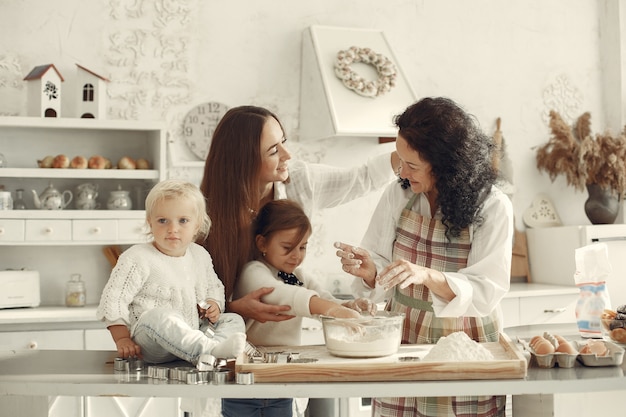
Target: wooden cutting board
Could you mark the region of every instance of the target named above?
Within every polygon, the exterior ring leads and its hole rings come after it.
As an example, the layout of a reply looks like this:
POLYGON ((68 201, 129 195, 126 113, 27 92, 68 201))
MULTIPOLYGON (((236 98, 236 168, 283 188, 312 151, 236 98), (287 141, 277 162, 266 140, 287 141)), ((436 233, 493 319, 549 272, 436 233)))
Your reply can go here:
POLYGON ((434 345, 401 345, 397 354, 378 358, 342 358, 331 355, 324 345, 308 346, 263 347, 258 349, 267 352, 285 352, 298 353, 300 360, 316 359, 316 362, 302 363, 253 363, 248 361, 245 355, 240 356, 235 363, 236 372, 253 372, 255 382, 314 382, 375 381, 457 380, 464 379, 511 379, 524 378, 527 373, 527 363, 521 351, 506 334, 501 334, 498 342, 481 343, 494 355, 494 360, 484 361, 431 362, 421 360, 434 345))

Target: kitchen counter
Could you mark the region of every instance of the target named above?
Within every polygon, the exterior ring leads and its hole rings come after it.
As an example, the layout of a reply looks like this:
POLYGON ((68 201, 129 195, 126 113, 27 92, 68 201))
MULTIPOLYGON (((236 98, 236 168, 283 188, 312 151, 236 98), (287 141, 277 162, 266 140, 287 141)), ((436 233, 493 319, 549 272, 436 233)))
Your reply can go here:
MULTIPOLYGON (((275 398, 284 396, 286 383, 258 383, 250 385, 227 384, 223 385, 189 385, 175 381, 161 381, 141 375, 115 374, 111 365, 116 352, 104 351, 76 351, 34 350, 0 352, 0 395, 43 396, 53 395, 82 396, 182 397, 192 397, 275 398)), ((295 397, 326 398, 384 396, 410 396, 416 393, 427 396, 511 394, 509 395, 612 391, 626 388, 626 365, 607 367, 586 367, 577 362, 574 368, 559 368, 543 369, 530 365, 526 378, 515 379, 393 382, 379 383, 359 382, 289 383, 289 393, 295 397)), ((541 325, 541 331, 548 331, 575 339, 575 325, 541 325)), ((537 326, 523 326, 506 331, 514 341, 519 336, 526 339, 540 332, 537 326)))
POLYGON ((103 323, 96 320, 96 305, 88 305, 83 307, 47 306, 43 306, 32 308, 16 308, 0 310, 0 331, 55 330, 98 328, 103 328, 103 323))

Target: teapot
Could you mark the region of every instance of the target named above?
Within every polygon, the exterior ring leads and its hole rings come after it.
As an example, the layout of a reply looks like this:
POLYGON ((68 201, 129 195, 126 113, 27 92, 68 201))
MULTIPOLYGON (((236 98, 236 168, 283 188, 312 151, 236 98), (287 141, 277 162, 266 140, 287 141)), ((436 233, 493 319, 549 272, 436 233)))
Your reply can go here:
POLYGON ((109 192, 111 193, 107 201, 107 208, 110 210, 130 210, 132 207, 132 201, 129 195, 129 191, 123 190, 119 184, 118 186, 118 190, 109 192))
POLYGON ((98 185, 91 183, 84 183, 77 186, 75 194, 76 196, 75 205, 77 209, 86 210, 92 210, 98 208, 98 205, 96 200, 98 196, 98 185))
POLYGON ((49 186, 38 196, 36 191, 32 189, 34 204, 36 208, 50 210, 60 210, 64 208, 72 201, 73 195, 71 191, 67 190, 61 192, 54 188, 53 184, 49 182, 49 186))

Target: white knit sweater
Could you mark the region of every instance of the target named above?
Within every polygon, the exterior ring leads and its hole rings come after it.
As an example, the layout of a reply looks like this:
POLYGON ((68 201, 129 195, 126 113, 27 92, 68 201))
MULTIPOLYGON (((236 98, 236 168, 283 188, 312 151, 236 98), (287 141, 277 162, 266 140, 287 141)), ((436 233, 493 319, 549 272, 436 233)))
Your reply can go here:
POLYGON ((183 257, 171 257, 160 252, 150 243, 133 245, 120 256, 102 293, 100 303, 97 310, 97 318, 105 322, 108 326, 114 324, 123 324, 129 327, 132 335, 137 320, 143 312, 158 307, 168 307, 181 313, 188 324, 196 330, 199 326, 199 319, 196 305, 202 300, 213 299, 219 304, 220 310, 224 312, 224 287, 214 271, 211 256, 202 246, 192 243, 183 257))

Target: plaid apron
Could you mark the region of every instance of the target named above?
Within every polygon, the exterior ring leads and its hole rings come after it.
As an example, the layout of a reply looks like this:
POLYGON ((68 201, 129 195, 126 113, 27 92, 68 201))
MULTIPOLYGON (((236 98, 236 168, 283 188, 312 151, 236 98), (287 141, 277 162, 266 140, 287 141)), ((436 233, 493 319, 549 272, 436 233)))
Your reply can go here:
MULTIPOLYGON (((463 230, 460 236, 449 241, 445 235, 445 227, 440 220, 426 218, 411 210, 418 195, 414 195, 403 210, 397 228, 393 251, 393 259, 404 259, 416 264, 444 272, 454 272, 466 266, 471 244, 470 229, 463 230)), ((396 288, 394 296, 388 301, 387 310, 406 313, 401 343, 418 344, 434 344, 442 337, 457 331, 465 331, 474 341, 487 342, 497 341, 499 336, 496 313, 485 317, 436 317, 433 312, 431 295, 428 288, 422 285, 411 285, 405 289, 396 288)), ((463 397, 419 397, 397 398, 373 398, 372 416, 389 417, 473 416, 481 417, 504 416, 506 396, 465 396, 463 397)))

